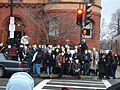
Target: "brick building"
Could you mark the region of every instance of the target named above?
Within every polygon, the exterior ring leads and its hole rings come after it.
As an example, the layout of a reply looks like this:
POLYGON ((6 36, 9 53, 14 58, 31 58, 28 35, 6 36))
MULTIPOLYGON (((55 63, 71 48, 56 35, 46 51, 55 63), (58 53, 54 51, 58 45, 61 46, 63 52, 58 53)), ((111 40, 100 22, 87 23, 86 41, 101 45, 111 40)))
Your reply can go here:
MULTIPOLYGON (((94 47, 96 47, 98 51, 100 47, 100 27, 101 7, 101 0, 13 0, 13 15, 15 18, 15 25, 16 25, 14 37, 16 37, 18 34, 21 38, 25 32, 30 38, 30 44, 35 44, 33 43, 42 44, 58 44, 63 45, 67 44, 72 45, 78 45, 80 42, 80 27, 76 25, 76 11, 79 7, 84 9, 85 2, 92 3, 93 3, 93 6, 89 9, 92 9, 91 16, 92 22, 85 28, 90 28, 90 35, 88 36, 84 36, 81 38, 85 38, 88 45, 91 50, 94 47)), ((10 9, 10 0, 0 0, 0 42, 5 43, 9 35, 10 9)))
POLYGON ((112 46, 111 44, 112 47, 111 48, 113 52, 114 53, 120 55, 120 35, 118 35, 112 39, 112 46))

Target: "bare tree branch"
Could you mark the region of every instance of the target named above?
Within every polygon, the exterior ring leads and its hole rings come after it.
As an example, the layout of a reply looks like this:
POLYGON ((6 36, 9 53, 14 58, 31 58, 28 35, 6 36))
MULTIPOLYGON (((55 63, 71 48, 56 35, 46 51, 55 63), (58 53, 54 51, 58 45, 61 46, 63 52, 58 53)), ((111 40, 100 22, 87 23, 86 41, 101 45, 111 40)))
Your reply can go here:
POLYGON ((114 13, 112 14, 111 23, 110 21, 108 28, 109 26, 109 33, 111 37, 116 37, 114 36, 118 35, 118 31, 119 33, 118 28, 118 20, 120 17, 119 18, 120 14, 120 9, 119 9, 114 13))

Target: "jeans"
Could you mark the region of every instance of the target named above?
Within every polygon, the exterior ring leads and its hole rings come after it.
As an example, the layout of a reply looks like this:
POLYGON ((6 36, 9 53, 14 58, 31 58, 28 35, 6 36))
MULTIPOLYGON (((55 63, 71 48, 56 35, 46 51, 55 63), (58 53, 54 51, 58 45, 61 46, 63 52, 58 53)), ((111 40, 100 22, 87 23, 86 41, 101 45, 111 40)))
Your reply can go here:
POLYGON ((40 64, 34 63, 33 64, 33 73, 39 75, 40 75, 40 64))
POLYGON ((62 64, 61 67, 60 69, 59 67, 58 79, 60 79, 61 78, 64 71, 65 65, 66 64, 62 64))
POLYGON ((83 72, 86 76, 87 74, 88 76, 90 67, 89 63, 84 63, 83 66, 83 72))
POLYGON ((47 73, 48 75, 53 73, 53 66, 47 66, 47 73))

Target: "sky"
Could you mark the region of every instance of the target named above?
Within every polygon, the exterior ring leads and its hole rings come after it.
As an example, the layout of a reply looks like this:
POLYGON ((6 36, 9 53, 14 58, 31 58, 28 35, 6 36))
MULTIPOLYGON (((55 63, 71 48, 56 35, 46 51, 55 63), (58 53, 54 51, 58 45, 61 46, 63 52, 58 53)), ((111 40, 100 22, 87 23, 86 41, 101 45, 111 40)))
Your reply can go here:
POLYGON ((102 11, 101 12, 101 18, 104 18, 106 21, 108 25, 111 19, 112 13, 116 12, 116 10, 120 8, 120 0, 101 0, 102 11))

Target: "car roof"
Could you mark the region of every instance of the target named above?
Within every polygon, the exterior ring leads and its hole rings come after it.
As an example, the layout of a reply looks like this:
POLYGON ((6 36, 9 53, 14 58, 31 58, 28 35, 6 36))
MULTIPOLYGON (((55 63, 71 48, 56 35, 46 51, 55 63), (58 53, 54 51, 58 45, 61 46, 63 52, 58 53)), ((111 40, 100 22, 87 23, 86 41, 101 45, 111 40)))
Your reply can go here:
POLYGON ((4 53, 0 53, 0 56, 4 55, 2 54, 4 53))

